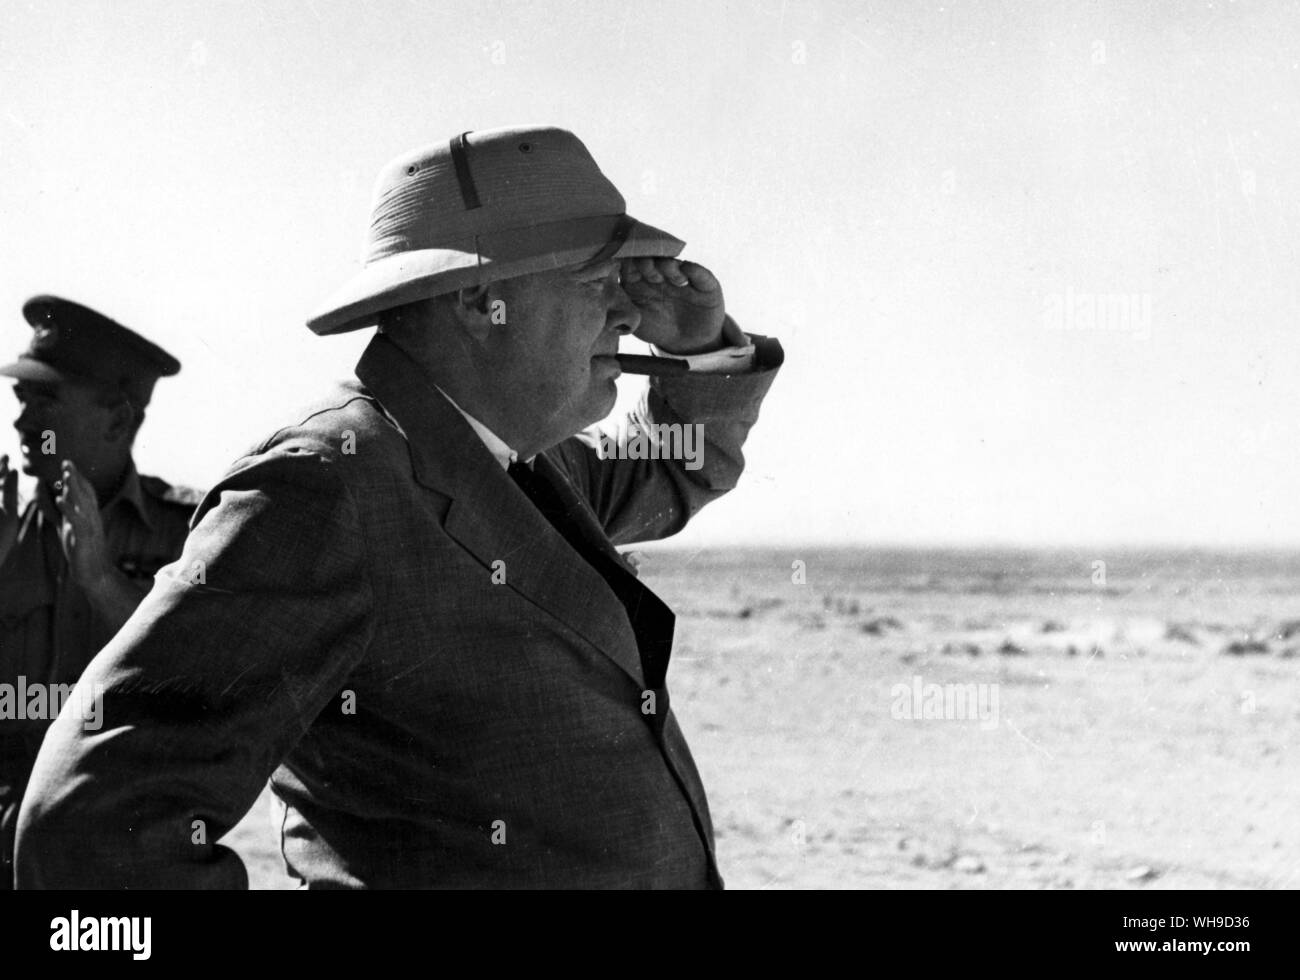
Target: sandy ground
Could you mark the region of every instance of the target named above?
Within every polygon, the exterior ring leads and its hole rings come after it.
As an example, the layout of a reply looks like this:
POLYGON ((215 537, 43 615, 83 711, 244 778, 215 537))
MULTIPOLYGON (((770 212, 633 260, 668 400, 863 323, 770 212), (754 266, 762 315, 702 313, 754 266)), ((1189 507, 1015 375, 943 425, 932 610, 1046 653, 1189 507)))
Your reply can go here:
MULTIPOLYGON (((643 563, 643 578, 679 613, 671 680, 676 711, 709 790, 723 875, 731 888, 1300 888, 1300 634, 1292 638, 1283 615, 1291 597, 1185 596, 1178 590, 1078 590, 1028 596, 997 590, 937 595, 923 584, 855 584, 841 567, 826 576, 809 560, 804 584, 793 583, 790 554, 747 556, 655 552, 643 563)), ((227 840, 244 855, 254 887, 292 887, 280 868, 265 795, 227 840)))

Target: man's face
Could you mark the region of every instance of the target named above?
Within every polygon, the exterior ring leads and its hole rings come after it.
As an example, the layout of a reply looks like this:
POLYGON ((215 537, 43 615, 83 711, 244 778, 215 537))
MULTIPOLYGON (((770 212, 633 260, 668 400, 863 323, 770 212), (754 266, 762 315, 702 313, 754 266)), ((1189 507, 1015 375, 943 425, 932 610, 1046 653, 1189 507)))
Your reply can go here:
POLYGON ((21 409, 14 425, 20 436, 24 472, 51 486, 61 480, 61 461, 68 458, 84 473, 93 473, 106 457, 111 441, 106 438, 111 426, 112 409, 100 404, 100 393, 95 386, 65 380, 57 382, 18 381, 13 388, 21 409))
POLYGON ((594 265, 576 266, 502 281, 490 292, 490 303, 500 302, 494 324, 504 317, 504 324, 492 326, 490 344, 504 388, 533 406, 546 431, 569 436, 609 414, 617 397, 615 379, 620 371, 615 359, 620 335, 636 330, 641 315, 619 284, 619 262, 609 261, 594 265))

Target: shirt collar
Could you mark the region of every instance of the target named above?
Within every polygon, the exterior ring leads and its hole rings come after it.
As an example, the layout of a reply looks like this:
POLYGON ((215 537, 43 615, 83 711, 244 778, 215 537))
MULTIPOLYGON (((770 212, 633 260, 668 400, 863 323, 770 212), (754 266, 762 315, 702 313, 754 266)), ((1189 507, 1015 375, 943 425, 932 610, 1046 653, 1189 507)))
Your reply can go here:
POLYGON ((119 503, 124 502, 132 506, 148 529, 153 530, 153 521, 147 504, 138 472, 133 463, 128 463, 128 468, 123 482, 114 496, 108 501, 103 510, 107 512, 119 503))
MULTIPOLYGON (((507 469, 513 463, 519 460, 518 453, 510 447, 484 424, 464 410, 439 386, 433 385, 443 396, 465 419, 503 469, 507 469)), ((531 466, 532 459, 525 461, 531 466)))
MULTIPOLYGON (((122 482, 115 494, 100 508, 101 514, 107 515, 120 504, 126 504, 134 509, 148 530, 154 529, 153 521, 145 503, 143 490, 138 473, 133 462, 129 462, 122 482)), ((37 493, 38 505, 49 519, 57 523, 61 518, 52 488, 46 486, 43 481, 38 483, 37 493)))

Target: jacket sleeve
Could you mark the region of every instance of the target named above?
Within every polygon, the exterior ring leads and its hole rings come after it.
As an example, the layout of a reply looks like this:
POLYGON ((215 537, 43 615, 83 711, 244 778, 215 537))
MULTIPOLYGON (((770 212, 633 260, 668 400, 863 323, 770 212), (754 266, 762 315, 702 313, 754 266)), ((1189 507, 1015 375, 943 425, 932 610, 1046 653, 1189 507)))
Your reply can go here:
POLYGON ((551 453, 594 510, 612 543, 620 545, 666 537, 678 532, 701 507, 735 487, 745 464, 741 448, 758 417, 759 407, 785 357, 778 341, 752 335, 758 355, 754 369, 744 373, 653 376, 639 406, 610 433, 592 428, 562 443, 551 453))
POLYGON ((243 461, 205 497, 180 558, 159 572, 154 588, 120 632, 91 663, 41 747, 20 815, 16 859, 18 888, 246 888, 247 874, 237 854, 217 842, 247 813, 275 768, 328 703, 335 702, 351 669, 365 653, 372 629, 369 569, 354 502, 332 459, 306 439, 291 439, 243 461))

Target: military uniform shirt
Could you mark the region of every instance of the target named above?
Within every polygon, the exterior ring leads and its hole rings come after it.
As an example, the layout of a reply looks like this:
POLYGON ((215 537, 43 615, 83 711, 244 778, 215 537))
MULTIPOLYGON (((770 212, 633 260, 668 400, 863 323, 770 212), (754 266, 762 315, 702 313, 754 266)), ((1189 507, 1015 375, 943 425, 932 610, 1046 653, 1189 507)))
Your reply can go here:
MULTIPOLYGON (((21 514, 17 542, 0 570, 0 682, 18 690, 20 677, 29 689, 33 684, 72 684, 116 631, 95 612, 83 590, 74 582, 59 538, 61 516, 50 492, 42 483, 21 514)), ((132 465, 119 491, 101 509, 106 547, 112 563, 138 587, 140 600, 148 593, 157 570, 179 557, 199 495, 190 489, 172 487, 156 477, 140 476, 132 465)), ((0 793, 24 783, 50 719, 0 717, 0 793)))

